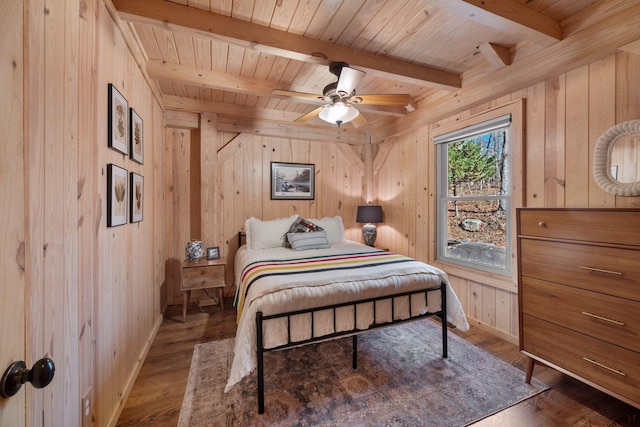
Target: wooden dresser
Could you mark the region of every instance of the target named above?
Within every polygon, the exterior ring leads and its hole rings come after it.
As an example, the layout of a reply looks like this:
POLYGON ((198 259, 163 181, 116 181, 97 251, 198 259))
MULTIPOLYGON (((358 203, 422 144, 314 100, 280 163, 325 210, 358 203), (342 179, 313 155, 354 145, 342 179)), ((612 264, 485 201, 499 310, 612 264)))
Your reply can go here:
POLYGON ((520 350, 530 357, 526 381, 530 381, 535 362, 539 362, 561 371, 640 409, 640 209, 554 209, 522 208, 517 210, 519 288, 520 350))

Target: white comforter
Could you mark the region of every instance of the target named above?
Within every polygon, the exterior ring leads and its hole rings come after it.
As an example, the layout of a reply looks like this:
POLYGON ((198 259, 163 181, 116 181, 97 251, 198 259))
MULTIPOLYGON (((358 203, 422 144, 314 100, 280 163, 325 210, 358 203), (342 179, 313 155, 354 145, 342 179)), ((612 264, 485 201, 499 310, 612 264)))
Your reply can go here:
MULTIPOLYGON (((468 330, 469 326, 459 301, 449 284, 447 275, 441 269, 416 261, 366 269, 362 272, 334 271, 328 273, 306 274, 303 282, 293 276, 264 278, 252 285, 244 300, 244 306, 238 314, 238 326, 235 342, 234 358, 225 391, 229 389, 255 368, 257 363, 255 318, 258 311, 266 315, 397 293, 432 286, 437 286, 443 282, 447 283, 447 320, 462 330, 468 330)), ((260 260, 279 260, 320 256, 335 254, 349 254, 365 252, 375 252, 379 250, 354 242, 346 241, 330 248, 297 252, 284 248, 249 250, 244 246, 239 249, 235 261, 235 277, 238 294, 242 290, 241 276, 244 266, 260 260)), ((266 321, 264 337, 265 349, 287 343, 287 327, 284 319, 266 321)), ((427 298, 413 296, 411 300, 411 316, 441 310, 440 291, 429 292, 427 298)), ((310 338, 310 314, 297 316, 291 328, 291 337, 294 342, 310 338)), ((321 336, 335 332, 332 312, 321 312, 314 317, 314 336, 321 336)), ((357 328, 366 330, 373 321, 373 305, 369 303, 358 306, 357 328)), ((336 328, 338 332, 353 329, 353 313, 351 308, 338 309, 336 328)), ((407 296, 394 302, 394 317, 404 319, 409 317, 409 302, 407 296)), ((376 322, 386 322, 391 320, 390 301, 376 304, 376 322)))

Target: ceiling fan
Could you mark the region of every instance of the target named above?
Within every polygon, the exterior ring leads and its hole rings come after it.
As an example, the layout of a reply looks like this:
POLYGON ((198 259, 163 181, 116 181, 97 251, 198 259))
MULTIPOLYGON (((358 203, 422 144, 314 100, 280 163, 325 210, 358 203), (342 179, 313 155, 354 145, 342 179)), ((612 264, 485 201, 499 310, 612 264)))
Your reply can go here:
POLYGON ((356 95, 356 86, 366 73, 352 68, 345 62, 332 62, 328 70, 338 78, 336 82, 328 84, 323 90, 323 96, 306 93, 282 90, 274 90, 272 94, 325 101, 327 103, 296 119, 295 122, 304 122, 316 116, 325 121, 340 126, 345 123, 351 122, 356 128, 366 123, 365 119, 355 107, 354 104, 387 106, 407 106, 411 101, 410 95, 400 94, 356 95))

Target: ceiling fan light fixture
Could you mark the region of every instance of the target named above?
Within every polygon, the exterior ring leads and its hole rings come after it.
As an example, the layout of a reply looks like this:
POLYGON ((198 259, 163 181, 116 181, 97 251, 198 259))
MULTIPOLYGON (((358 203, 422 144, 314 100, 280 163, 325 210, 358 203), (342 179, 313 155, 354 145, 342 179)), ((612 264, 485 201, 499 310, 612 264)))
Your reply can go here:
POLYGON ((359 115, 359 111, 350 104, 339 101, 332 104, 327 105, 323 107, 319 114, 320 119, 332 124, 336 124, 339 126, 344 123, 348 123, 354 119, 359 115))

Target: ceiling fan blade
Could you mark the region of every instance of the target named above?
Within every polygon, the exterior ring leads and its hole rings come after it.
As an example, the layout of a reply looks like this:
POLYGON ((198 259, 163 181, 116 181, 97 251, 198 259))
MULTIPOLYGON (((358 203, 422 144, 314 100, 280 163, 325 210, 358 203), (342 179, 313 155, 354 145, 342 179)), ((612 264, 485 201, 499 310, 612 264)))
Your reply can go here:
POLYGON ((285 90, 276 89, 272 91, 273 95, 300 99, 306 102, 311 100, 316 102, 314 103, 326 103, 323 97, 316 94, 305 93, 285 90))
POLYGON ((349 67, 343 67, 341 70, 336 90, 338 93, 343 92, 349 95, 353 92, 359 82, 366 73, 349 67))
POLYGON ((367 122, 363 115, 361 114, 360 114, 350 122, 355 128, 357 128, 367 123, 367 122))
POLYGON ((321 106, 301 116, 294 120, 296 122, 304 122, 309 120, 317 116, 323 108, 323 106, 321 106))
POLYGON ((410 95, 406 94, 376 94, 372 95, 356 95, 363 100, 357 104, 370 105, 378 105, 401 106, 405 106, 411 103, 412 99, 410 95))

